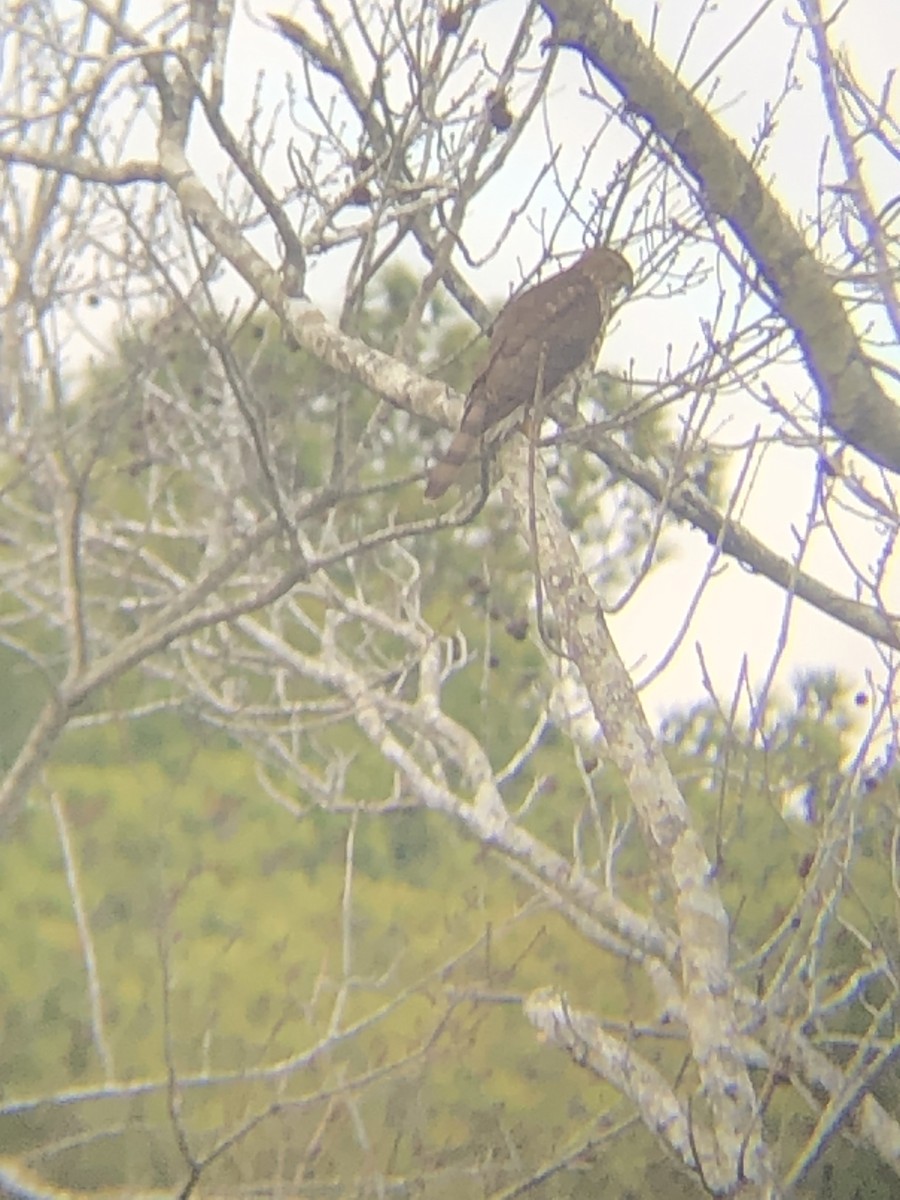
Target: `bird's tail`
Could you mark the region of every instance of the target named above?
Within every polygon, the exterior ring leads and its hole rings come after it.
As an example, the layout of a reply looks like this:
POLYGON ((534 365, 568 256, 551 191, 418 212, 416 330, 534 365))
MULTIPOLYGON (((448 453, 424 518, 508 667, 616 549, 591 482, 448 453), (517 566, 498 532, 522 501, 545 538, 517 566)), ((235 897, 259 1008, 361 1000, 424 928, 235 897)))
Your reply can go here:
POLYGON ((454 482, 462 465, 476 454, 479 440, 476 436, 464 429, 459 429, 444 456, 435 463, 428 472, 425 499, 434 500, 442 496, 454 482))

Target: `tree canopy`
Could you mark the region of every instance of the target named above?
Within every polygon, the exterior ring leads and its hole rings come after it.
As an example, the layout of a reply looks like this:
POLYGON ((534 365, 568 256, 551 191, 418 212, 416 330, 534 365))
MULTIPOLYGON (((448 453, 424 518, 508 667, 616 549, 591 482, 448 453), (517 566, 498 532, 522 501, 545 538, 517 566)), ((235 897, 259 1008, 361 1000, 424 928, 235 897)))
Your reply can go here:
POLYGON ((898 811, 896 692, 897 612, 897 201, 890 174, 900 147, 889 63, 859 56, 867 0, 719 18, 708 5, 682 16, 603 2, 316 5, 304 13, 250 14, 223 0, 141 6, 22 2, 6 17, 0 108, 3 286, 0 482, 0 1196, 232 1195, 486 1197, 894 1196, 900 1165, 896 1070, 898 811), (612 313, 601 356, 527 421, 433 506, 423 496, 425 469, 447 445, 498 311, 596 243, 620 250, 635 270, 635 292, 612 313))

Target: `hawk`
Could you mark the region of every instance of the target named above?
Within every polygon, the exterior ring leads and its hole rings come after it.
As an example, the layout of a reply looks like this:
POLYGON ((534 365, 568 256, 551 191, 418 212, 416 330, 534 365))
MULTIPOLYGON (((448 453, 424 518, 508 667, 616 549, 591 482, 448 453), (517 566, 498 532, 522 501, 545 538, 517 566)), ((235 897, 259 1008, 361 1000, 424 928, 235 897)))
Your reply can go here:
POLYGON ((588 249, 573 266, 515 296, 499 314, 493 326, 487 357, 468 394, 460 427, 444 456, 429 469, 425 497, 436 500, 452 485, 463 462, 475 456, 482 442, 498 442, 520 419, 519 410, 532 402, 539 387, 542 397, 550 397, 580 366, 596 357, 617 292, 634 284, 630 266, 620 254, 603 246, 588 249))

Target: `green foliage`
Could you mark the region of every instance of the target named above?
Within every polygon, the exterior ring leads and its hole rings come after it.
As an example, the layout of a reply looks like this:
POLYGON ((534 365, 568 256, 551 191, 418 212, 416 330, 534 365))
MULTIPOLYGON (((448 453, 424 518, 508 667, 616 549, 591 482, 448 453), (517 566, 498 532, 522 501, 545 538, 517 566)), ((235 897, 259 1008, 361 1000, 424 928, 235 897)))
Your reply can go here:
POLYGON ((0 645, 0 679, 5 680, 5 686, 0 687, 0 774, 5 774, 16 757, 29 732, 46 697, 46 684, 34 670, 33 665, 26 662, 10 648, 0 645))
MULTIPOLYGON (((182 1170, 162 1091, 167 1053, 180 1078, 236 1074, 230 1082, 191 1089, 184 1094, 183 1119, 197 1153, 214 1146, 216 1135, 272 1104, 272 1082, 253 1073, 307 1051, 328 1031, 348 932, 357 986, 348 994, 343 1020, 374 1022, 288 1080, 277 1109, 222 1159, 211 1177, 223 1186, 253 1179, 257 1163, 278 1152, 296 1163, 322 1117, 322 1104, 292 1110, 291 1103, 344 1077, 415 1052, 440 1022, 448 995, 459 994, 431 1051, 366 1089, 360 1101, 372 1145, 391 1148, 391 1169, 402 1175, 515 1143, 518 1165, 536 1169, 615 1098, 551 1048, 538 1051, 513 999, 553 979, 576 1004, 595 1008, 602 978, 602 1011, 636 1023, 653 1019, 652 999, 637 990, 635 974, 585 944, 550 910, 517 911, 525 896, 445 822, 421 811, 358 820, 349 926, 342 905, 349 817, 316 812, 296 820, 260 794, 251 757, 222 739, 202 737, 184 720, 163 714, 146 720, 83 730, 68 737, 49 781, 64 802, 103 985, 104 1029, 118 1079, 157 1081, 143 1100, 83 1104, 62 1116, 0 1118, 0 1137, 14 1150, 66 1135, 72 1147, 56 1156, 50 1174, 68 1186, 119 1186, 139 1178, 174 1187, 182 1170), (111 1121, 121 1134, 97 1142, 90 1136, 111 1121), (474 1003, 472 992, 500 1001, 474 1003)), ((799 851, 777 805, 781 787, 806 769, 822 765, 829 775, 841 755, 849 718, 838 687, 812 678, 799 684, 794 708, 771 714, 769 748, 747 751, 746 733, 706 707, 669 719, 673 763, 713 851, 719 849, 720 877, 743 946, 756 946, 805 885, 797 870, 799 851)), ((35 803, 18 840, 0 848, 0 962, 5 1020, 0 1059, 6 1097, 36 1095, 102 1080, 90 1023, 83 959, 54 823, 45 807, 35 803)), ((646 1134, 637 1131, 537 1194, 581 1200, 599 1186, 649 1196, 673 1171, 646 1134)), ((532 770, 554 775, 554 787, 539 796, 530 820, 547 840, 563 839, 581 802, 565 739, 551 737, 539 745, 532 770)), ((766 1118, 787 1157, 810 1129, 808 1116, 779 1093, 766 1118)), ((318 1169, 339 1176, 354 1159, 352 1129, 343 1119, 330 1123, 318 1169)), ((628 841, 620 859, 622 896, 636 900, 648 877, 636 842, 628 841)), ((506 672, 528 669, 528 644, 510 640, 481 681, 488 689, 506 672)), ((845 1188, 847 1162, 827 1153, 813 1178, 845 1188)), ((679 1044, 662 1041, 641 1051, 677 1072, 679 1044)), ((619 787, 598 773, 594 789, 611 815, 619 787)), ((861 889, 873 915, 887 917, 874 875, 861 889)), ((499 1187, 514 1176, 512 1162, 497 1160, 492 1181, 499 1187)), ((670 1194, 697 1194, 686 1175, 670 1194)), ((513 804, 526 783, 515 779, 508 789, 513 804)), ((869 1170, 865 1156, 854 1164, 857 1180, 869 1170)), ((851 1011, 845 1028, 861 1027, 851 1011)))
MULTIPOLYGON (((387 999, 376 979, 390 970, 392 991, 411 988, 408 999, 364 1032, 299 1074, 286 1095, 307 1092, 380 1059, 409 1053, 435 1022, 434 1005, 418 983, 456 951, 477 945, 491 919, 504 922, 516 895, 503 878, 472 863, 474 850, 434 818, 412 812, 394 822, 364 819, 359 823, 351 926, 344 929, 341 908, 347 817, 294 820, 259 796, 248 756, 170 729, 166 770, 133 752, 155 740, 128 727, 107 737, 108 761, 102 762, 96 729, 81 747, 74 736, 51 781, 66 807, 103 986, 106 1037, 118 1080, 165 1079, 164 1045, 181 1078, 201 1072, 240 1072, 248 1078, 186 1094, 185 1121, 198 1148, 270 1092, 249 1080, 254 1069, 286 1059, 325 1035, 334 1003, 346 933, 352 937, 354 973, 361 982, 349 995, 344 1021, 371 1019, 387 999), (168 1016, 162 1000, 169 979, 168 1016)), ((54 829, 46 808, 34 806, 19 841, 0 848, 5 1035, 0 1046, 0 1072, 18 1097, 102 1081, 101 1069, 89 1024, 83 959, 54 829)), ((516 1010, 463 1004, 437 1046, 425 1093, 423 1127, 438 1122, 440 1140, 457 1138, 475 1108, 515 1107, 518 1061, 531 1039, 516 1010), (497 1057, 498 1040, 510 1038, 510 1050, 497 1057), (459 1060, 459 1044, 470 1044, 465 1065, 459 1060)), ((156 1175, 169 1185, 178 1177, 178 1160, 157 1086, 137 1112, 126 1103, 115 1118, 124 1128, 114 1143, 60 1154, 53 1172, 60 1182, 90 1186, 122 1184, 121 1165, 154 1159, 156 1175), (128 1147, 141 1143, 146 1149, 134 1159, 128 1147)), ((465 957, 450 979, 525 988, 542 980, 548 968, 545 918, 522 922, 494 948, 465 957)), ((108 1119, 109 1105, 82 1106, 74 1126, 85 1138, 108 1119)), ((21 1146, 46 1138, 46 1121, 16 1121, 21 1146)), ((379 1091, 366 1100, 374 1132, 388 1143, 390 1126, 378 1130, 379 1091)), ((240 1175, 248 1148, 228 1159, 240 1175)), ((273 1124, 258 1146, 281 1137, 273 1124)), ((408 1085, 386 1083, 388 1098, 408 1085)), ((11 1123, 0 1120, 5 1140, 11 1123)))

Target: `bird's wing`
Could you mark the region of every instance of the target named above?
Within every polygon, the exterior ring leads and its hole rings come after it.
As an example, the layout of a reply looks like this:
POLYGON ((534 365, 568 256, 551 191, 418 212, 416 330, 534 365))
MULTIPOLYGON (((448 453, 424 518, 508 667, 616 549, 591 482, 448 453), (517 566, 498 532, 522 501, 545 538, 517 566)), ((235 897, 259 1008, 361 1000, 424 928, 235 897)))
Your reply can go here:
POLYGON ((491 392, 490 414, 496 419, 531 401, 541 375, 541 391, 547 396, 588 358, 602 330, 607 313, 594 284, 580 272, 570 270, 539 284, 516 297, 501 311, 495 323, 486 362, 473 384, 464 417, 464 426, 477 435, 476 420, 483 417, 484 405, 478 401, 485 391, 491 392))

